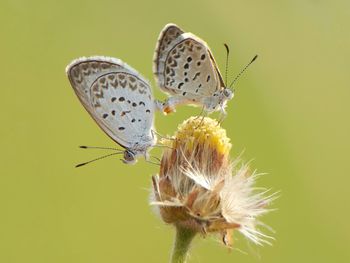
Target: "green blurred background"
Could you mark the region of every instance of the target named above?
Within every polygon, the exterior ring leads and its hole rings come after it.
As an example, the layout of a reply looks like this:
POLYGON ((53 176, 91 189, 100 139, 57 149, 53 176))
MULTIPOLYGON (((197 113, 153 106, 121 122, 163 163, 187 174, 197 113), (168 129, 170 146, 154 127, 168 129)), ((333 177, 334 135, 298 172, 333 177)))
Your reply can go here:
MULTIPOLYGON (((249 244, 241 235, 236 235, 235 249, 230 253, 213 238, 197 239, 192 250, 190 262, 350 262, 349 191, 350 179, 347 167, 349 163, 349 115, 350 1, 300 0, 278 1, 118 1, 53 1, 0 0, 1 62, 0 66, 2 101, 1 105, 0 226, 0 262, 168 262, 174 231, 158 219, 148 204, 150 176, 157 173, 157 167, 141 161, 135 166, 125 166, 115 157, 78 169, 73 168, 75 164, 99 156, 103 151, 86 151, 78 149, 78 145, 114 146, 113 142, 101 131, 79 103, 65 75, 65 67, 73 58, 98 54, 119 57, 137 69, 154 84, 151 65, 156 40, 161 29, 167 22, 173 22, 205 39, 211 47, 223 72, 225 60, 224 41, 231 46, 230 79, 257 53, 261 56, 236 85, 236 97, 228 106, 228 116, 223 124, 234 145, 232 157, 243 151, 245 160, 255 159, 251 166, 269 174, 261 178, 259 185, 282 191, 274 206, 278 210, 264 217, 264 221, 275 229, 273 247, 259 247, 249 244)), ((169 116, 156 115, 156 127, 161 134, 172 134, 184 118, 200 113, 200 108, 181 107, 176 114, 169 116)), ((156 98, 165 98, 154 86, 156 98)), ((160 150, 155 148, 154 153, 160 155, 160 150)))

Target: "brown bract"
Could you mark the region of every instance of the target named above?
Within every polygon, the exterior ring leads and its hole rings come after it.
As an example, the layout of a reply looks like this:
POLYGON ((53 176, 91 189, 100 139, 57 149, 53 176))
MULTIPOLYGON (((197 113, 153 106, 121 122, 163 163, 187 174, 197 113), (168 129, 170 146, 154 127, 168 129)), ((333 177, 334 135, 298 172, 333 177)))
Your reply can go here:
POLYGON ((217 122, 207 118, 191 118, 184 123, 179 129, 176 135, 171 149, 165 150, 161 163, 159 177, 153 177, 153 181, 154 193, 156 201, 167 204, 159 207, 160 214, 164 222, 190 228, 203 234, 210 232, 220 232, 225 236, 228 230, 239 226, 238 224, 226 222, 221 212, 220 191, 224 184, 222 174, 231 173, 231 168, 228 155, 231 146, 222 129, 218 126, 217 122), (186 175, 187 171, 197 170, 202 172, 209 176, 208 180, 216 181, 215 189, 208 189, 196 183, 193 179, 186 175))

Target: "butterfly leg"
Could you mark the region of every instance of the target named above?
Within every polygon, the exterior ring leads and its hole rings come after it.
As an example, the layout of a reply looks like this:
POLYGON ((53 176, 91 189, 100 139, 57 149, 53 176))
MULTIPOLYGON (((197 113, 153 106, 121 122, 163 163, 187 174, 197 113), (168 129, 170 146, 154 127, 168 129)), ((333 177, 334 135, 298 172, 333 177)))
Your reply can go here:
POLYGON ((154 147, 167 148, 172 150, 176 150, 177 149, 173 148, 170 146, 162 144, 158 144, 154 145, 154 147))
POLYGON ((224 107, 221 106, 220 116, 218 122, 217 126, 218 124, 219 126, 226 117, 227 115, 226 109, 225 111, 224 107))
POLYGON ((171 137, 164 136, 159 133, 156 131, 152 129, 151 131, 153 139, 155 136, 156 135, 157 135, 162 139, 174 141, 175 139, 171 137))
POLYGON ((205 109, 205 106, 203 106, 201 111, 200 114, 194 119, 196 120, 200 117, 201 117, 205 109))
POLYGON ((205 111, 204 114, 203 114, 200 122, 196 128, 196 129, 202 125, 204 121, 205 117, 209 116, 208 115, 208 112, 205 111))
POLYGON ((147 153, 146 151, 144 158, 145 156, 145 161, 149 163, 154 164, 160 166, 161 160, 158 158, 154 156, 149 155, 148 151, 147 153), (153 158, 157 160, 157 162, 151 161, 151 158, 153 158))

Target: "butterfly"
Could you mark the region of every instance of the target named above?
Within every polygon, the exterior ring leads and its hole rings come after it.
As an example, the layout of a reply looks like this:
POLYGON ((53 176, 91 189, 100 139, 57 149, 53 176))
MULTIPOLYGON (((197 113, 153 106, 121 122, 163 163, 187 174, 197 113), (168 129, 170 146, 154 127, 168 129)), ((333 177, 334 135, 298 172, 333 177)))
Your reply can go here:
MULTIPOLYGON (((160 33, 156 47, 153 63, 153 71, 157 83, 161 90, 171 96, 164 102, 163 112, 168 113, 174 111, 177 105, 186 104, 190 104, 202 106, 205 111, 209 113, 216 111, 220 111, 225 117, 226 113, 225 108, 228 101, 234 97, 234 92, 230 87, 233 83, 228 87, 224 82, 222 76, 216 62, 208 45, 203 40, 191 33, 186 32, 174 24, 167 24, 160 33)), ((256 55, 254 58, 239 75, 258 57, 256 55)), ((225 45, 228 55, 229 50, 227 45, 225 45)))
MULTIPOLYGON (((155 145, 156 139, 153 126, 155 105, 149 83, 134 69, 119 59, 108 57, 96 56, 87 58, 83 57, 75 60, 67 66, 66 72, 72 87, 81 103, 98 125, 107 135, 124 149, 111 154, 123 154, 123 163, 132 164, 136 162, 138 156, 143 155, 148 161, 148 150, 155 145)), ((80 148, 88 148, 85 145, 80 148)))

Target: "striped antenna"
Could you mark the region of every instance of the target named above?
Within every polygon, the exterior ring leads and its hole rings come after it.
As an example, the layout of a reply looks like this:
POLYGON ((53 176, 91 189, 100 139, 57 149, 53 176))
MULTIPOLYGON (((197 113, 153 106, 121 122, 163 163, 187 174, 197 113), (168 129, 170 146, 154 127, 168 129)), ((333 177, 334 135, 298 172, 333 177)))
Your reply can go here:
POLYGON ((107 147, 103 147, 87 146, 79 146, 79 148, 84 149, 99 149, 110 150, 121 151, 123 150, 115 148, 107 147))
POLYGON ((229 48, 227 44, 225 42, 224 45, 226 49, 226 61, 225 76, 225 86, 227 86, 227 79, 228 71, 229 55, 229 48))
POLYGON ((257 59, 258 55, 255 55, 253 58, 241 71, 234 79, 230 85, 229 87, 231 88, 234 83, 235 83, 245 70, 257 59))
POLYGON ((121 154, 124 152, 116 152, 114 153, 102 156, 92 160, 82 163, 76 165, 75 167, 77 168, 93 162, 106 158, 113 155, 121 154))

